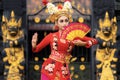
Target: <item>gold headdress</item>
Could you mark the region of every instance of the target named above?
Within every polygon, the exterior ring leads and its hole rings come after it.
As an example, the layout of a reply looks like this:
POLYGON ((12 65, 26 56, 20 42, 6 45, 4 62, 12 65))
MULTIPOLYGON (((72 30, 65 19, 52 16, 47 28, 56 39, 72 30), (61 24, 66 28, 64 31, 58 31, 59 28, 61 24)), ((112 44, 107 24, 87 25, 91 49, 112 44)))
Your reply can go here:
POLYGON ((18 21, 15 19, 15 16, 14 11, 11 11, 11 15, 9 20, 9 22, 7 18, 3 16, 3 17, 2 21, 5 22, 6 22, 6 26, 9 27, 21 27, 22 19, 21 21, 21 17, 18 21))
POLYGON ((106 12, 104 20, 100 19, 99 18, 99 23, 100 31, 98 30, 96 37, 100 37, 102 39, 106 40, 106 41, 111 38, 112 36, 113 42, 116 42, 116 38, 117 28, 117 22, 116 17, 114 17, 111 19, 109 19, 109 15, 108 12, 106 12), (112 33, 108 33, 110 34, 110 37, 108 39, 108 35, 106 39, 106 35, 102 33, 104 32, 102 31, 106 31, 102 28, 107 28, 105 27, 110 28, 111 28, 110 31, 112 33))
MULTIPOLYGON (((15 29, 16 27, 17 31, 21 26, 22 22, 21 17, 18 21, 15 17, 14 11, 11 11, 11 14, 9 19, 3 15, 2 17, 2 21, 3 23, 1 27, 2 32, 3 36, 3 42, 4 40, 4 43, 8 37, 9 33, 8 34, 9 30, 12 30, 9 28, 14 28, 15 29), (7 38, 6 37, 7 35, 7 38)), ((19 32, 20 35, 18 36, 23 35, 22 29, 21 31, 19 31, 19 32)))
POLYGON ((111 27, 112 23, 112 20, 109 19, 109 15, 108 12, 106 12, 104 20, 102 22, 102 19, 99 19, 99 25, 101 29, 104 27, 111 27))
POLYGON ((71 3, 68 1, 66 1, 62 7, 62 4, 59 3, 58 6, 55 6, 55 5, 51 3, 47 3, 47 7, 49 14, 50 14, 49 19, 51 22, 55 22, 59 17, 64 15, 65 16, 69 18, 70 22, 72 21, 72 17, 70 13, 70 11, 72 8, 71 3))

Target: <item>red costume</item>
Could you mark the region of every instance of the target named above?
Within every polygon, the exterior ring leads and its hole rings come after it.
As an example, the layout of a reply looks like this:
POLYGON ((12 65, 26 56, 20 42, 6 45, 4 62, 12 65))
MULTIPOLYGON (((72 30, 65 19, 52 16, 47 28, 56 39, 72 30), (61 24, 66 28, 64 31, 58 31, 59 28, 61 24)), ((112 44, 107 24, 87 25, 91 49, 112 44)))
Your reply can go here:
MULTIPOLYGON (((51 53, 48 59, 43 63, 41 71, 42 75, 46 76, 50 79, 47 80, 57 80, 55 79, 62 80, 71 80, 70 77, 70 73, 68 68, 68 64, 66 62, 66 56, 70 55, 70 53, 74 45, 72 42, 73 41, 69 41, 65 39, 61 39, 60 36, 59 32, 54 32, 56 33, 51 33, 44 38, 36 47, 36 48, 31 49, 34 51, 32 52, 38 52, 42 49, 49 44, 50 44, 51 48, 51 53)), ((85 40, 89 41, 87 40, 92 40, 93 38, 84 37, 82 40, 87 41, 85 40)))
POLYGON ((51 53, 48 59, 43 63, 41 72, 43 73, 41 74, 45 74, 50 80, 55 80, 53 79, 58 78, 60 80, 70 80, 70 75, 68 67, 68 64, 66 64, 65 58, 67 55, 71 55, 70 54, 71 49, 72 51, 73 43, 67 40, 60 39, 59 32, 55 32, 57 33, 51 33, 44 38, 41 42, 42 43, 40 43, 36 46, 37 47, 33 49, 33 52, 38 52, 43 48, 49 44, 50 44, 51 48, 51 53))

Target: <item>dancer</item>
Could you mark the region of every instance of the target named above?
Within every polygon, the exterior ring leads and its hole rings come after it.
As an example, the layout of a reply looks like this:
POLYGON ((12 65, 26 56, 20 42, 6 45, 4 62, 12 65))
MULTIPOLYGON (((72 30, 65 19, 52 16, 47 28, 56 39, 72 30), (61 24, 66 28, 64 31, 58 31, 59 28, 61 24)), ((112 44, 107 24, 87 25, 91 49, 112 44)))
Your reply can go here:
POLYGON ((61 5, 57 7, 55 7, 55 5, 51 3, 47 3, 45 0, 44 2, 47 6, 48 10, 50 14, 50 18, 51 22, 55 23, 55 26, 58 27, 58 31, 53 33, 49 33, 38 45, 37 43, 37 39, 38 35, 36 32, 32 37, 32 42, 31 40, 32 46, 32 51, 34 52, 38 52, 40 51, 45 47, 50 44, 51 50, 51 54, 50 54, 48 59, 44 61, 43 65, 42 63, 41 76, 41 80, 71 80, 70 75, 69 69, 68 67, 68 63, 66 61, 66 57, 68 57, 70 55, 71 51, 74 46, 74 45, 81 46, 91 47, 92 45, 97 43, 97 41, 95 39, 87 37, 82 38, 81 40, 79 39, 70 41, 70 40, 65 39, 61 38, 62 32, 63 31, 65 26, 67 26, 70 22, 72 18, 70 15, 69 10, 70 8, 71 10, 71 5, 69 1, 67 0, 64 4, 63 8, 61 5))

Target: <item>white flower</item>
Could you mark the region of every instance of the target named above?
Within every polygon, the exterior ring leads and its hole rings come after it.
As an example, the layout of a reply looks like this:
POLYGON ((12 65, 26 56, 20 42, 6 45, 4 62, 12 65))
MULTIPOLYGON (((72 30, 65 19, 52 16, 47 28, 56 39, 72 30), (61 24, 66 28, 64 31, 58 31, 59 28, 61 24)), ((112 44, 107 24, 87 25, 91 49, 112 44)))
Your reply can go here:
POLYGON ((53 72, 53 68, 49 68, 48 71, 53 72))
POLYGON ((55 66, 56 65, 52 64, 52 68, 55 68, 55 66))
POLYGON ((55 7, 54 9, 54 13, 58 12, 58 7, 55 7))
POLYGON ((67 0, 64 4, 63 9, 71 9, 72 7, 70 2, 68 1, 67 0))
POLYGON ((48 11, 51 15, 52 14, 55 12, 55 5, 51 3, 49 3, 47 5, 48 11))
POLYGON ((57 45, 55 44, 57 43, 53 43, 53 46, 57 45))
MULTIPOLYGON (((53 14, 59 12, 61 9, 58 8, 58 7, 51 3, 49 3, 48 2, 47 7, 49 14, 53 14)), ((62 11, 67 11, 71 9, 72 7, 70 2, 68 1, 67 0, 64 4, 64 5, 62 9, 62 11)))
POLYGON ((45 70, 48 70, 48 66, 45 66, 45 70))
POLYGON ((62 71, 62 74, 65 74, 65 71, 62 71))
POLYGON ((57 41, 57 38, 52 39, 55 41, 57 41))

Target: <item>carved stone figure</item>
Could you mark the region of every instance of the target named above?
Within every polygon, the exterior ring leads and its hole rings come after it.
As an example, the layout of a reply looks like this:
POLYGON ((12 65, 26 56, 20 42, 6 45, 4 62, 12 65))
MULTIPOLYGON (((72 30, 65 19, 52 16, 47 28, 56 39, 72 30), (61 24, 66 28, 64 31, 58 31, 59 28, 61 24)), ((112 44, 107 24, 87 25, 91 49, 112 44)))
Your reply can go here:
POLYGON ((21 26, 22 21, 21 18, 18 20, 15 18, 14 10, 13 12, 12 10, 11 15, 9 19, 7 17, 3 16, 2 19, 2 23, 1 27, 3 40, 3 44, 4 50, 3 48, 2 55, 4 64, 5 70, 4 70, 5 80, 22 80, 23 73, 24 71, 23 72, 24 68, 24 61, 25 63, 24 56, 24 49, 23 45, 24 39, 24 34, 22 29, 21 26))
POLYGON ((116 36, 117 28, 116 21, 116 17, 114 17, 114 18, 110 20, 109 17, 109 16, 108 12, 106 12, 104 20, 100 19, 99 22, 100 31, 99 29, 96 35, 97 41, 98 39, 99 46, 97 47, 96 54, 96 60, 97 74, 98 80, 117 80, 116 75, 116 64, 118 59, 116 55, 117 54, 117 50, 115 46, 116 42, 116 36))

